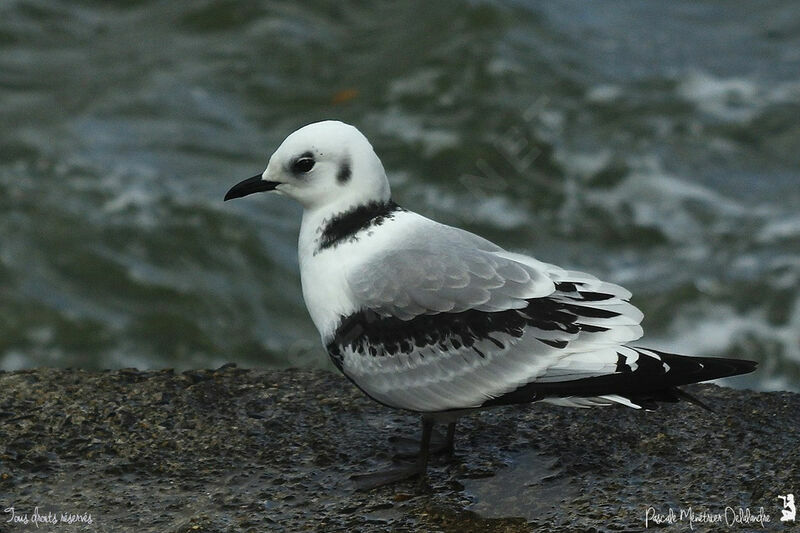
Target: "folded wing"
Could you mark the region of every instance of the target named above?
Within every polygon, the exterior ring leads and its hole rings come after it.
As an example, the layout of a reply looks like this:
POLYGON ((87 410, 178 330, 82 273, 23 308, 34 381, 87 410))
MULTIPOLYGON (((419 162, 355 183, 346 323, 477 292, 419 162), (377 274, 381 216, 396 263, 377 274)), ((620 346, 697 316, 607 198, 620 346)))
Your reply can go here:
POLYGON ((631 294, 623 288, 599 280, 587 274, 567 271, 525 256, 506 252, 485 240, 457 229, 439 226, 413 240, 417 245, 377 253, 349 273, 347 281, 355 297, 362 305, 358 311, 344 318, 326 344, 331 357, 348 377, 374 399, 391 406, 418 411, 437 411, 478 407, 535 380, 572 353, 590 352, 639 338, 642 313, 626 301, 631 294))

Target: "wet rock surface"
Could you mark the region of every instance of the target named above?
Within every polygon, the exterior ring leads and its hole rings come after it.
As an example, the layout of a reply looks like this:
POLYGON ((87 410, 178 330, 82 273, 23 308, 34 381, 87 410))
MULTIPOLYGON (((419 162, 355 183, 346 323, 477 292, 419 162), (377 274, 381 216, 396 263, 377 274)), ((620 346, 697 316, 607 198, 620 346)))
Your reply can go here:
MULTIPOLYGON (((418 417, 374 404, 340 376, 323 371, 296 370, 282 371, 248 370, 227 366, 220 369, 183 372, 125 370, 98 372, 46 369, 0 373, 0 500, 3 510, 13 506, 17 518, 39 514, 91 515, 92 523, 39 524, 38 530, 191 532, 200 531, 643 531, 648 507, 662 514, 692 507, 694 512, 725 513, 725 507, 749 509, 752 516, 763 507, 769 523, 695 524, 695 530, 788 530, 780 520, 780 494, 799 493, 800 394, 759 393, 701 385, 686 388, 717 410, 713 414, 684 402, 646 413, 624 408, 580 410, 541 405, 500 408, 464 417, 459 423, 454 460, 432 459, 427 490, 417 494, 413 480, 365 493, 356 492, 348 475, 392 466, 391 435, 416 436, 420 431, 418 417)), ((34 523, 9 522, 10 512, 0 515, 0 531, 36 530, 34 523)), ((674 524, 648 525, 667 531, 688 531, 688 518, 674 524)))

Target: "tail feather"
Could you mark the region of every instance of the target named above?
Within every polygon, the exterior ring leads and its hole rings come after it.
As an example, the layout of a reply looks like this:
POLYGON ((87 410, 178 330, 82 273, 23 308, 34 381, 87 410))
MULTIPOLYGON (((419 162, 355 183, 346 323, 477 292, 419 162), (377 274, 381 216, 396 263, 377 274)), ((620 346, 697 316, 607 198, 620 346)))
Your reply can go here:
POLYGON ((691 357, 638 348, 635 350, 644 355, 650 355, 655 354, 661 361, 670 366, 664 376, 668 384, 675 386, 683 385, 727 377, 749 373, 756 369, 757 363, 753 361, 739 359, 704 357, 691 357))
MULTIPOLYGON (((548 399, 554 403, 569 405, 569 401, 553 401, 558 399, 612 397, 616 396, 623 400, 616 403, 647 409, 656 409, 658 402, 676 402, 683 399, 711 411, 711 407, 676 387, 694 383, 749 373, 756 369, 757 363, 749 360, 722 358, 682 356, 648 349, 621 347, 617 354, 619 361, 614 372, 575 379, 534 381, 496 398, 487 401, 484 405, 497 405, 529 402, 548 399)), ((574 354, 572 363, 579 362, 580 354, 574 354)), ((598 367, 593 360, 593 369, 598 367)))

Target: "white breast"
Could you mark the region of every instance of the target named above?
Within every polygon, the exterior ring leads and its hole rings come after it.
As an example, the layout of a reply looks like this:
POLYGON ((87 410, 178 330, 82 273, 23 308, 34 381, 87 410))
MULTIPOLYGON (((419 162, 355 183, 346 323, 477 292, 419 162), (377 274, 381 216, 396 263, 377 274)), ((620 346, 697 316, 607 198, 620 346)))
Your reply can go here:
POLYGON ((332 247, 319 250, 317 240, 320 234, 319 229, 323 217, 309 213, 305 214, 301 228, 298 248, 303 296, 310 315, 323 340, 332 334, 342 317, 349 315, 361 308, 361 303, 356 299, 347 282, 347 274, 371 258, 372 254, 397 246, 415 225, 419 224, 422 217, 411 212, 399 211, 380 225, 371 227, 358 233, 355 239, 348 239, 332 247))

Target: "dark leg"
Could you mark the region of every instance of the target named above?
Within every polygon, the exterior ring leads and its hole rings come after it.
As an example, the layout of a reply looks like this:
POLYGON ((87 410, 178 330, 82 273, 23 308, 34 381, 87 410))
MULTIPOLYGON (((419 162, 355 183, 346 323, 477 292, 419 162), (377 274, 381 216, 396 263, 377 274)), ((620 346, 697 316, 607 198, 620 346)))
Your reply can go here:
POLYGON ((454 438, 455 434, 456 422, 452 422, 448 424, 446 440, 444 451, 451 457, 454 453, 454 438))
POLYGON ((371 473, 352 475, 351 478, 355 483, 358 490, 367 490, 400 481, 417 476, 419 477, 419 488, 424 487, 425 477, 429 455, 430 441, 434 422, 423 418, 422 423, 422 438, 420 444, 420 449, 415 464, 371 473))
POLYGON ((433 421, 428 420, 423 417, 422 422, 422 435, 420 449, 416 467, 419 473, 417 488, 420 492, 424 488, 430 449, 430 440, 433 427, 433 421))
MULTIPOLYGON (((445 452, 448 456, 452 456, 454 452, 454 440, 455 428, 456 422, 448 424, 446 437, 444 437, 436 431, 432 431, 429 447, 429 453, 434 456, 445 452)), ((421 442, 411 438, 394 436, 389 438, 389 441, 395 446, 396 452, 392 457, 396 459, 403 459, 418 458, 421 442)))

